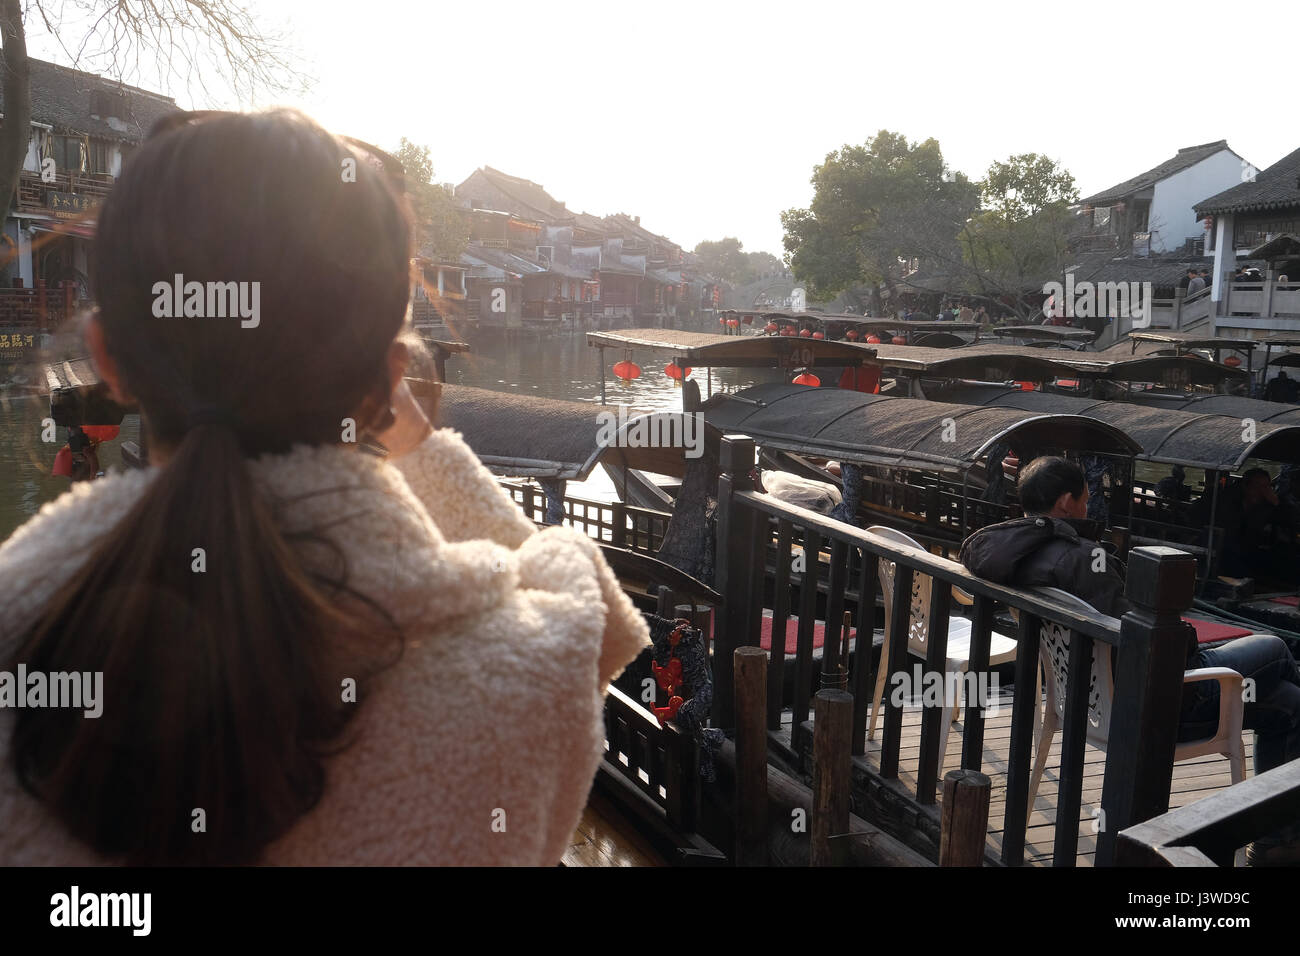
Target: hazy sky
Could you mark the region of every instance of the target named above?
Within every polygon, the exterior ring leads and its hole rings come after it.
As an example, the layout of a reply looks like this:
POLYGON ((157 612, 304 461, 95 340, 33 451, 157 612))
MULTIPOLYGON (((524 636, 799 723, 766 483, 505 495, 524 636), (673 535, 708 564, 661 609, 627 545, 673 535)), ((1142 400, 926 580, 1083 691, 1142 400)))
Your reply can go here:
MULTIPOLYGON (((569 208, 601 215, 624 211, 689 249, 702 240, 737 235, 748 249, 782 254, 780 211, 809 203, 811 171, 830 151, 888 128, 915 140, 936 137, 950 166, 978 179, 991 162, 1019 152, 1045 152, 1073 173, 1082 196, 1113 185, 1173 156, 1177 148, 1221 139, 1261 169, 1300 145, 1300 131, 1292 121, 1296 40, 1281 8, 1186 2, 994 3, 736 2, 659 0, 653 3, 390 0, 253 0, 248 4, 267 26, 282 33, 314 80, 305 95, 282 101, 304 109, 330 128, 394 149, 401 135, 430 146, 438 181, 458 182, 486 164, 542 184, 569 208)), ((68 56, 29 21, 30 54, 70 65, 68 56)), ((235 101, 211 102, 182 86, 166 89, 184 106, 239 106, 235 101)), ((156 89, 147 73, 125 79, 156 89)))

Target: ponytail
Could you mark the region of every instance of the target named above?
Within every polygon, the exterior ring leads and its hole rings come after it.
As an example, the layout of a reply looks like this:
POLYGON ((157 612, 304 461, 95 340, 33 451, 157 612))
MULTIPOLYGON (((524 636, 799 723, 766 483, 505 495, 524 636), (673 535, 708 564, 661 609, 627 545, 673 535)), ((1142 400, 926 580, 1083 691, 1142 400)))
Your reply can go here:
POLYGON ((93 720, 74 708, 19 709, 11 751, 18 779, 76 835, 100 853, 133 864, 237 864, 255 861, 262 849, 317 803, 325 785, 321 759, 356 707, 342 703, 335 654, 343 637, 365 633, 358 619, 327 602, 274 522, 271 505, 255 486, 234 428, 209 420, 187 430, 140 500, 104 538, 20 643, 17 657, 30 671, 103 672, 101 716, 93 720))

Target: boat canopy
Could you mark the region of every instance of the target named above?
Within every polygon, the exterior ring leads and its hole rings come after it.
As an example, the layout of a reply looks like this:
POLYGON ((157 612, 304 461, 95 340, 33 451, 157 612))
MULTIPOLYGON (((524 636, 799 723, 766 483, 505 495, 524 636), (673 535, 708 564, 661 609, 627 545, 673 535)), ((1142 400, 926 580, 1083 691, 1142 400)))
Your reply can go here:
POLYGON ((1108 357, 1097 363, 1092 362, 1099 353, 1081 353, 1077 365, 1080 373, 1106 380, 1120 382, 1147 382, 1170 388, 1186 388, 1194 386, 1216 386, 1248 383, 1250 374, 1246 369, 1229 367, 1192 355, 1153 355, 1122 358, 1108 357))
POLYGON ((1028 392, 997 386, 956 386, 943 392, 945 400, 990 408, 1015 409, 1031 413, 1085 415, 1111 425, 1136 441, 1141 447, 1140 459, 1213 470, 1238 469, 1250 458, 1284 462, 1300 462, 1300 425, 1256 423, 1253 442, 1244 442, 1242 420, 1220 414, 1189 412, 1114 401, 1104 401, 1040 392, 1028 392))
POLYGON ((858 366, 873 355, 871 349, 849 343, 823 340, 762 335, 727 335, 667 329, 644 328, 616 331, 593 331, 587 333, 587 345, 601 349, 650 350, 682 360, 689 366, 751 368, 797 368, 858 366))
POLYGON ((1196 356, 1130 356, 994 344, 952 349, 875 345, 876 357, 867 361, 909 377, 990 381, 1022 381, 1049 382, 1059 378, 1093 378, 1119 382, 1148 382, 1174 388, 1217 385, 1247 381, 1249 372, 1211 362, 1196 356))
POLYGON ((1175 396, 1136 392, 1128 396, 1134 403, 1180 411, 1228 416, 1239 421, 1252 420, 1258 423, 1283 424, 1300 424, 1300 406, 1237 396, 1220 395, 1175 396))
POLYGON ((747 310, 726 310, 720 313, 720 317, 739 316, 748 316, 769 321, 780 321, 815 324, 822 323, 840 323, 853 326, 866 331, 930 332, 979 332, 982 326, 977 322, 930 320, 920 321, 908 321, 903 319, 810 311, 796 312, 785 310, 751 309, 747 310))
POLYGON ((501 476, 586 480, 597 464, 631 468, 679 478, 684 477, 687 453, 693 446, 716 455, 720 437, 697 419, 680 412, 653 412, 499 392, 467 386, 444 385, 438 409, 440 424, 459 430, 473 451, 494 474, 501 476))
POLYGON ((1096 339, 1097 333, 1087 329, 1057 326, 1029 325, 1025 326, 1007 326, 995 327, 991 330, 993 335, 1006 338, 1015 338, 1048 342, 1075 342, 1090 343, 1096 339))
POLYGON ((1172 346, 1179 350, 1190 349, 1227 349, 1251 352, 1259 343, 1253 339, 1208 335, 1164 329, 1146 329, 1129 332, 1131 342, 1155 342, 1172 346))
POLYGON ((1008 345, 969 346, 962 348, 932 348, 921 346, 882 345, 870 346, 877 354, 866 361, 909 377, 964 378, 988 381, 1051 381, 1060 377, 1072 377, 1077 373, 1074 366, 1040 349, 1008 345))
POLYGON ((870 465, 964 474, 1001 440, 1039 452, 1070 450, 1128 457, 1140 452, 1139 445, 1114 426, 1077 414, 1039 414, 1010 409, 987 408, 867 394, 844 389, 768 384, 712 398, 702 406, 708 423, 720 432, 745 434, 767 448, 870 465))

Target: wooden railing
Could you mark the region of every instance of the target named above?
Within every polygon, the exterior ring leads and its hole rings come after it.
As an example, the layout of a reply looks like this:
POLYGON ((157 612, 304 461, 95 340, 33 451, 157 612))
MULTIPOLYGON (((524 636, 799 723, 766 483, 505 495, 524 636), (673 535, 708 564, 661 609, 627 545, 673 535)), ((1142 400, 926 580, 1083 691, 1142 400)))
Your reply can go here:
POLYGON ((107 196, 114 183, 113 176, 106 174, 57 172, 51 180, 45 181, 39 172, 23 171, 20 176, 17 198, 18 208, 23 211, 48 209, 47 192, 52 191, 88 196, 98 202, 107 196))
POLYGON ((1126 829, 1118 834, 1115 863, 1122 866, 1232 866, 1235 849, 1267 835, 1300 818, 1300 761, 1292 761, 1219 792, 1126 829))
MULTIPOLYGON (((601 502, 565 495, 564 500, 564 523, 601 542, 636 552, 653 555, 660 549, 671 514, 618 502, 601 502)), ((546 495, 537 486, 523 482, 503 481, 502 485, 530 519, 539 524, 544 523, 546 515, 546 495)))
MULTIPOLYGON (((868 711, 876 677, 866 636, 873 633, 879 560, 894 561, 889 686, 911 680, 908 638, 914 574, 929 575, 938 586, 931 588, 927 672, 943 673, 953 584, 973 595, 970 673, 987 672, 996 605, 1019 611, 1017 656, 1001 858, 1006 865, 1024 864, 1034 694, 1039 664, 1040 629, 1045 621, 1060 624, 1072 633, 1053 864, 1068 867, 1076 863, 1092 654, 1115 647, 1117 687, 1102 795, 1105 826, 1098 837, 1097 863, 1112 864, 1117 831, 1167 811, 1187 645, 1179 614, 1191 603, 1196 565, 1188 555, 1168 549, 1137 549, 1129 554, 1127 597, 1138 607, 1118 624, 1105 616, 1077 612, 1033 593, 995 585, 972 576, 958 564, 749 491, 755 444, 741 435, 723 439, 718 498, 716 589, 723 595, 726 610, 715 626, 715 726, 735 726, 732 659, 736 647, 758 647, 762 615, 770 605, 773 635, 783 635, 791 612, 799 617, 789 753, 781 750, 782 705, 776 692, 769 707, 769 746, 780 758, 801 761, 812 731, 809 725, 814 633, 821 581, 826 584, 823 686, 839 678, 840 663, 847 666, 847 690, 852 696, 851 748, 855 759, 865 756, 868 711), (863 638, 850 663, 838 660, 841 620, 847 610, 863 638), (856 589, 852 608, 845 595, 856 589)), ((859 758, 853 779, 876 777, 895 800, 906 799, 917 825, 937 834, 940 825, 935 802, 942 714, 938 707, 924 710, 915 789, 907 789, 899 780, 903 711, 886 693, 878 772, 859 758)), ((980 701, 970 701, 965 711, 961 768, 981 771, 984 725, 980 701)), ((770 655, 768 688, 783 687, 784 654, 770 655)))
POLYGON ((65 280, 59 287, 48 286, 43 280, 37 280, 34 288, 10 287, 0 288, 0 328, 30 330, 55 329, 67 318, 89 303, 77 298, 77 283, 65 280))

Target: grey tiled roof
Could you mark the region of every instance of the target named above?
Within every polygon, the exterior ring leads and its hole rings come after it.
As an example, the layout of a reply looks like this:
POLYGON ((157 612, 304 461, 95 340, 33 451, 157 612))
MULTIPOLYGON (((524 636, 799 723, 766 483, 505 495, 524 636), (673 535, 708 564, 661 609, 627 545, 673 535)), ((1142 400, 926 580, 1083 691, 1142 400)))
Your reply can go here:
MULTIPOLYGON (((178 109, 173 98, 116 82, 93 74, 75 70, 29 57, 31 85, 32 121, 51 125, 56 133, 78 133, 117 142, 140 142, 157 119, 178 109), (125 98, 127 116, 108 119, 93 114, 92 92, 98 90, 120 94, 125 98)), ((3 92, 0 88, 0 110, 4 109, 3 92)), ((3 68, 3 57, 0 53, 0 68, 3 68)))
POLYGON ((1190 167, 1221 150, 1229 149, 1226 139, 1214 142, 1180 149, 1176 156, 1131 179, 1081 200, 1081 204, 1096 206, 1117 202, 1134 193, 1141 191, 1174 174, 1190 167))
POLYGON ((1197 204, 1194 209, 1199 217, 1230 212, 1245 212, 1300 207, 1300 149, 1297 149, 1266 169, 1257 173, 1253 181, 1243 182, 1197 204))

